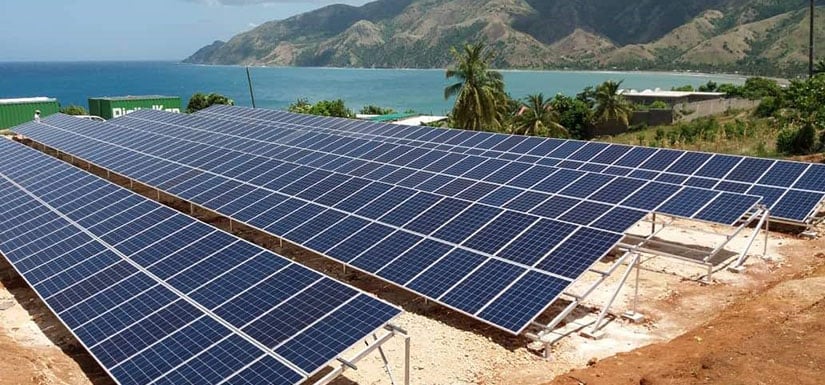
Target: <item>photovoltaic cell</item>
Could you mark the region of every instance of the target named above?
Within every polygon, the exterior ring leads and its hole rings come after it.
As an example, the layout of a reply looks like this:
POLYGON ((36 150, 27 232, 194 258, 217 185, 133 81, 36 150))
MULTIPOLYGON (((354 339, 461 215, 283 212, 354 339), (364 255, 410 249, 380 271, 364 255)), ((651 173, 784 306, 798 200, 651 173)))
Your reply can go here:
MULTIPOLYGON (((118 196, 122 199, 87 199, 85 218, 94 213, 115 211, 87 227, 71 218, 81 218, 60 210, 74 198, 35 188, 35 184, 65 170, 74 170, 71 166, 10 141, 1 141, 0 157, 10 156, 19 161, 0 170, 0 197, 2 201, 42 208, 40 216, 3 216, 0 238, 7 240, 0 248, 12 264, 118 383, 129 384, 197 382, 204 384, 231 383, 248 377, 281 383, 301 383, 359 340, 366 337, 398 314, 399 310, 341 284, 323 289, 326 295, 343 297, 353 305, 347 311, 351 316, 372 321, 359 323, 348 320, 348 333, 332 336, 314 334, 311 339, 305 337, 308 331, 295 330, 288 338, 305 341, 304 348, 313 351, 311 365, 303 365, 308 359, 297 353, 286 359, 272 351, 255 345, 256 339, 231 325, 243 325, 259 313, 290 306, 294 299, 311 289, 310 281, 298 277, 321 278, 319 274, 263 249, 184 216, 83 172, 73 173, 74 184, 98 193, 99 197, 118 196), (37 219, 60 222, 60 231, 29 239, 25 232, 11 239, 7 235, 24 228, 14 224, 31 221, 28 231, 37 230, 37 219), (8 249, 9 239, 29 240, 16 249, 8 249), (227 300, 225 311, 212 309, 227 300), (14 175, 23 175, 21 167, 26 167, 24 180, 14 175), (31 265, 36 259, 45 264, 31 265)), ((338 322, 341 314, 322 312, 301 318, 301 323, 338 322)))

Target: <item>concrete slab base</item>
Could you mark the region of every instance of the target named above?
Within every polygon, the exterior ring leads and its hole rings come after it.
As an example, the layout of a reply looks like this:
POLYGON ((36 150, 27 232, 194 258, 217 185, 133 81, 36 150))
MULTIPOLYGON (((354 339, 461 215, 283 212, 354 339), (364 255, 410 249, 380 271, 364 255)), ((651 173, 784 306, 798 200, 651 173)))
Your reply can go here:
POLYGON ((808 230, 810 231, 805 231, 800 234, 800 237, 808 239, 815 239, 818 237, 818 233, 815 231, 814 231, 808 230))
POLYGON ((633 323, 640 323, 644 321, 645 317, 643 314, 630 311, 626 311, 620 316, 624 319, 629 321, 633 323))
POLYGON ((744 271, 747 269, 743 266, 730 266, 726 269, 730 272, 739 274, 744 273, 744 271))
POLYGON ((603 339, 606 335, 603 331, 598 331, 594 332, 591 330, 580 331, 580 335, 583 337, 594 340, 599 340, 603 339))

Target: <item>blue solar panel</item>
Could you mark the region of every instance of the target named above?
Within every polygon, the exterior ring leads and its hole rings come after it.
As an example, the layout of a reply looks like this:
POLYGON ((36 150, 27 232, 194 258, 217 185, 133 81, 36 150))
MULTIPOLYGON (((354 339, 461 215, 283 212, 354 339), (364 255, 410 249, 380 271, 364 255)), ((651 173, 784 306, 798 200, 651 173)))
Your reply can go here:
POLYGON ((494 254, 538 219, 534 216, 508 211, 506 211, 499 216, 475 234, 464 243, 465 246, 491 254, 494 254))
POLYGON ((812 164, 793 187, 797 189, 803 189, 820 192, 825 192, 825 165, 819 164, 812 164))
POLYGON ((669 200, 659 207, 657 211, 668 214, 672 214, 687 217, 691 217, 711 199, 717 196, 720 193, 712 191, 689 188, 685 188, 678 193, 669 200))
POLYGON ((453 247, 443 243, 428 239, 414 246, 402 255, 377 272, 378 276, 399 284, 404 285, 421 272, 430 266, 448 252, 453 249, 453 247))
POLYGON ((773 206, 771 213, 772 217, 794 220, 802 220, 811 214, 812 208, 819 204, 823 198, 823 194, 796 190, 788 190, 786 194, 773 206))
POLYGON ((570 222, 585 225, 592 222, 606 213, 611 207, 611 206, 599 203, 587 201, 583 201, 562 215, 559 219, 570 222))
POLYGON ((615 179, 614 177, 600 174, 588 174, 580 178, 563 190, 560 191, 560 194, 574 197, 585 198, 589 196, 615 179))
POLYGON ((580 275, 592 265, 595 259, 593 258, 594 254, 599 258, 609 252, 616 243, 621 239, 621 235, 588 228, 582 228, 575 233, 562 243, 555 249, 544 259, 538 263, 537 267, 550 272, 566 277, 575 277, 580 275))
POLYGON ((471 203, 464 201, 450 198, 446 198, 430 208, 425 212, 404 226, 406 228, 422 234, 430 234, 464 210, 471 203))
POLYGON ((427 296, 434 298, 438 298, 456 283, 462 280, 473 270, 487 259, 482 256, 463 249, 455 249, 430 266, 407 285, 411 289, 427 296))
POLYGON ((532 226, 525 232, 518 236, 501 251, 497 255, 503 258, 519 263, 532 266, 549 251, 575 230, 575 226, 571 224, 545 219, 541 219, 532 226))
POLYGON ((388 235, 393 232, 392 228, 378 223, 374 223, 365 227, 345 240, 329 251, 329 255, 335 255, 337 259, 343 262, 348 262, 353 259, 388 235))
MULTIPOLYGON (((513 235, 496 240, 497 232, 485 243, 481 235, 499 219, 516 213, 496 208, 506 205, 514 210, 555 218, 577 206, 584 213, 577 221, 598 220, 598 215, 606 217, 598 226, 614 229, 631 220, 637 212, 621 207, 589 205, 602 210, 586 210, 581 200, 558 196, 547 199, 547 193, 558 193, 582 177, 582 181, 564 193, 584 196, 595 192, 607 204, 635 195, 635 191, 609 190, 603 186, 621 187, 613 177, 594 176, 585 172, 530 165, 522 161, 566 166, 598 171, 606 166, 586 163, 590 154, 601 157, 624 147, 571 141, 561 149, 562 141, 443 130, 427 144, 399 139, 410 134, 418 138, 427 135, 428 128, 407 128, 343 120, 333 122, 325 118, 301 117, 309 126, 291 130, 273 129, 266 124, 253 126, 229 119, 221 120, 209 117, 175 116, 177 126, 188 126, 194 129, 169 130, 161 120, 173 118, 159 111, 151 131, 163 134, 155 137, 144 128, 127 131, 141 142, 124 139, 122 144, 154 157, 152 143, 163 138, 164 153, 157 153, 159 158, 170 157, 183 149, 178 138, 206 142, 208 146, 198 146, 205 156, 213 145, 234 148, 270 158, 285 168, 265 181, 259 180, 251 185, 258 186, 289 176, 289 183, 277 188, 304 189, 286 193, 290 199, 296 196, 319 203, 324 210, 289 200, 268 207, 261 203, 252 203, 260 224, 268 223, 269 231, 340 261, 357 261, 380 247, 394 250, 385 243, 396 232, 413 231, 417 237, 429 233, 436 243, 459 244, 489 260, 491 253, 511 253, 521 259, 537 262, 548 252, 532 244, 533 251, 522 246, 531 244, 526 235, 540 232, 529 225, 513 235), (543 155, 554 151, 558 155, 575 148, 573 160, 518 156, 517 150, 543 155), (456 197, 447 214, 435 215, 435 200, 444 202, 443 195, 456 197), (318 129, 311 124, 344 125, 377 136, 353 137, 349 128, 318 129), (357 180, 377 180, 406 186, 410 189, 374 183, 366 185, 362 181, 334 194, 326 194, 357 180), (459 135, 466 136, 461 145, 483 144, 477 149, 443 144, 459 135), (414 197, 422 191, 435 194, 438 198, 419 206, 414 197), (372 220, 375 226, 391 225, 384 231, 368 236, 365 229, 372 220), (368 158, 410 167, 402 168, 367 162, 368 158), (211 130, 216 122, 233 137, 211 130), (417 171, 413 168, 441 171, 443 175, 417 171), (336 158, 334 154, 345 154, 362 159, 336 158), (245 141, 237 136, 255 138, 257 142, 245 141), (468 206, 473 200, 488 206, 468 206), (463 174, 472 177, 456 179, 449 177, 463 174), (312 153, 317 147, 328 153, 312 153), (467 239, 474 239, 472 247, 468 246, 467 239), (314 166, 304 173, 303 166, 314 166), (524 192, 524 187, 537 190, 524 192), (284 147, 283 142, 297 148, 284 147), (519 159, 515 164, 506 160, 519 159)), ((389 280, 396 272, 390 270, 394 265, 420 274, 424 268, 396 250, 368 258, 375 261, 356 267, 389 280)), ((89 135, 106 141, 124 138, 123 131, 104 130, 100 124, 91 122, 89 135)), ((225 156, 214 148, 215 158, 194 158, 181 167, 199 167, 201 162, 208 162, 218 169, 217 157, 225 156)), ((628 173, 658 175, 653 171, 615 167, 601 171, 628 173)), ((599 251, 581 249, 579 258, 593 262, 603 254, 599 251)), ((140 153, 129 154, 139 162, 150 164, 160 159, 154 158, 147 162, 140 153)), ((560 229, 562 240, 578 227, 560 229)), ((295 119, 296 115, 277 113, 281 117, 295 119)), ((640 183, 633 179, 622 179, 630 182, 622 187, 640 183)), ((414 280, 406 271, 398 275, 414 280)), ((267 111, 256 111, 267 117, 267 111)), ((419 260, 435 261, 418 256, 419 260)), ((625 154, 615 154, 617 160, 625 154)), ((426 240, 416 244, 431 244, 426 240)))
POLYGON ((763 174, 776 162, 772 160, 753 158, 745 158, 727 175, 726 179, 742 182, 753 183, 760 179, 763 174))
POLYGON ((532 271, 521 278, 479 313, 481 317, 514 330, 522 330, 533 320, 533 314, 543 311, 542 304, 552 302, 568 286, 568 282, 558 278, 532 271))
POLYGON ((753 207, 761 199, 758 197, 744 197, 740 195, 727 193, 722 193, 702 210, 696 214, 695 218, 712 222, 734 224, 740 219, 739 215, 733 213, 738 213, 753 207))
POLYGON ((657 152, 639 167, 648 170, 663 171, 671 165, 675 161, 681 157, 686 152, 666 149, 661 149, 657 152))
POLYGON ((641 147, 635 147, 626 153, 626 155, 622 157, 616 162, 614 164, 618 166, 631 167, 636 167, 640 166, 643 162, 656 152, 657 150, 653 148, 641 147))
POLYGON ((454 243, 460 243, 469 236, 475 232, 503 211, 489 206, 477 205, 477 204, 470 207, 444 226, 433 235, 436 237, 454 243))
POLYGON ((734 156, 716 154, 704 164, 704 166, 697 171, 694 175, 711 178, 721 178, 730 173, 743 158, 734 156))
MULTIPOLYGON (((116 211, 89 227, 73 221, 60 208, 73 199, 33 187, 38 182, 72 167, 7 140, 0 144, 1 152, 20 160, 0 171, 0 197, 7 207, 10 202, 44 209, 38 217, 3 215, 0 248, 12 264, 106 369, 121 384, 172 383, 182 378, 206 384, 242 380, 238 371, 245 367, 246 376, 301 383, 330 361, 397 315, 399 310, 341 284, 318 286, 320 275, 279 256, 128 192, 86 173, 72 174, 79 191, 95 191, 102 197, 120 198, 87 201, 85 218, 113 207, 116 211), (310 330, 293 329, 286 338, 291 341, 302 340, 305 348, 315 352, 306 358, 296 351, 289 360, 255 344, 264 341, 239 328, 259 315, 275 313, 303 295, 318 299, 314 289, 349 303, 348 313, 363 322, 349 322, 346 333, 307 336, 310 330), (31 238, 17 224, 39 219, 45 226, 29 226, 29 232, 52 226, 59 231, 31 238), (19 173, 23 166, 29 179, 18 179, 15 187, 5 182, 19 173), (215 366, 208 369, 202 365, 207 361, 215 366)), ((288 325, 339 322, 341 314, 315 306, 311 312, 290 312, 288 325)))
POLYGON ((515 265, 496 260, 490 260, 469 275, 460 283, 441 298, 447 303, 470 314, 474 314, 513 282, 527 270, 515 265))
POLYGON ((602 202, 615 204, 620 202, 635 192, 647 182, 641 180, 621 178, 617 178, 603 186, 601 189, 589 197, 589 199, 602 202))
POLYGON ((423 239, 422 237, 403 231, 397 231, 350 262, 352 265, 369 272, 374 273, 395 259, 423 239))

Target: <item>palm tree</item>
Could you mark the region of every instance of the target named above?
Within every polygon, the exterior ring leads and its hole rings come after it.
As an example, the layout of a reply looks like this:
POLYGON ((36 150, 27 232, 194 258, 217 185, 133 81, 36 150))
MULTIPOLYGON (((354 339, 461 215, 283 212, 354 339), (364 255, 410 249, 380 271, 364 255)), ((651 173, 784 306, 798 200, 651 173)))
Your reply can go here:
POLYGON ((611 120, 617 120, 625 125, 629 125, 629 121, 633 111, 633 108, 619 92, 622 81, 618 82, 608 80, 597 87, 595 97, 596 101, 595 118, 602 123, 611 120))
POLYGON ((569 132, 565 127, 558 123, 560 119, 559 113, 552 108, 550 100, 545 100, 544 95, 541 93, 528 96, 523 102, 520 110, 515 117, 512 129, 512 133, 516 134, 531 135, 537 135, 559 137, 569 137, 569 132))
POLYGON ((456 61, 456 65, 446 71, 446 79, 457 78, 457 82, 445 88, 444 95, 446 99, 455 96, 455 103, 452 112, 452 118, 457 128, 472 130, 495 130, 501 127, 502 112, 507 106, 503 78, 500 72, 489 70, 489 63, 493 60, 494 56, 484 43, 466 44, 461 52, 454 48, 450 50, 456 61))

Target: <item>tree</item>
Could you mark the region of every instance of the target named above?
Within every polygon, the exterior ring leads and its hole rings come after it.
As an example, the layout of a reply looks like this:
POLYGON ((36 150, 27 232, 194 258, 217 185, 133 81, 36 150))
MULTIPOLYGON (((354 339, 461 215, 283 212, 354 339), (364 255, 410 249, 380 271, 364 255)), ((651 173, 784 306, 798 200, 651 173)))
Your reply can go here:
POLYGON ((201 93, 196 93, 191 96, 187 106, 186 113, 192 113, 204 109, 216 104, 227 105, 234 105, 234 101, 222 95, 215 93, 211 93, 208 95, 201 93))
POLYGON ((62 107, 60 110, 61 113, 69 115, 88 115, 88 113, 84 107, 76 105, 68 105, 70 106, 62 107))
POLYGON ((557 94, 551 101, 552 108, 559 113, 560 117, 559 123, 567 129, 570 136, 576 139, 589 139, 589 134, 588 129, 592 120, 593 112, 592 105, 578 97, 574 98, 569 97, 562 94, 557 94))
POLYGON ((604 122, 612 120, 617 120, 625 125, 629 125, 629 121, 633 111, 632 106, 619 92, 620 87, 623 81, 616 82, 609 80, 597 87, 595 98, 596 100, 596 106, 594 116, 599 122, 604 122))
POLYGON ((484 43, 466 44, 461 52, 453 47, 451 51, 457 63, 446 71, 446 79, 456 78, 457 82, 445 88, 444 93, 445 100, 455 96, 455 101, 451 116, 454 125, 458 128, 470 130, 498 130, 502 125, 502 120, 507 110, 507 100, 504 90, 503 77, 500 72, 490 70, 489 67, 494 58, 492 51, 488 49, 484 43))
POLYGON ((550 100, 545 100, 544 95, 542 93, 530 95, 522 102, 521 109, 516 115, 514 121, 512 129, 512 133, 526 135, 537 135, 559 137, 568 137, 569 133, 565 127, 559 124, 560 116, 558 112, 554 110, 550 100))
POLYGON ((347 107, 342 99, 332 100, 321 100, 313 105, 308 99, 300 98, 294 103, 288 106, 288 112, 322 116, 339 117, 350 118, 355 117, 355 114, 347 107))
POLYGON ((682 86, 676 87, 672 87, 671 90, 672 91, 693 92, 694 91, 694 87, 691 85, 684 85, 682 86))
POLYGON ((699 86, 698 91, 703 92, 716 92, 718 89, 718 85, 716 82, 712 81, 707 81, 709 82, 704 85, 699 86))
POLYGON ((386 115, 395 113, 395 110, 391 108, 383 108, 378 106, 372 105, 368 105, 363 107, 359 112, 360 114, 371 115, 386 115))

